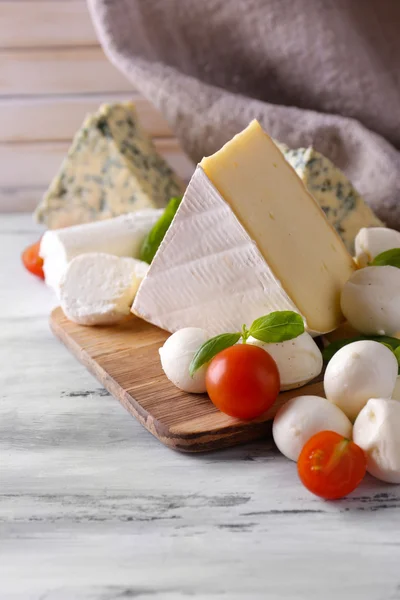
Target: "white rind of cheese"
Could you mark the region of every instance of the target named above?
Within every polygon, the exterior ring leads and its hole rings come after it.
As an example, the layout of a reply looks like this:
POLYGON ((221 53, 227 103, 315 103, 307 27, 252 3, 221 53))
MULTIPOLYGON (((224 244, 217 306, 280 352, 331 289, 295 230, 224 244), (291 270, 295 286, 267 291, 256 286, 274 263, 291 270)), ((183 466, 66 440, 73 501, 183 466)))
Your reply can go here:
POLYGON ((136 259, 125 257, 119 257, 103 253, 87 253, 76 257, 70 262, 60 282, 60 301, 62 309, 67 318, 76 323, 83 325, 108 325, 117 323, 130 314, 130 309, 135 295, 142 279, 142 275, 146 272, 148 266, 136 259))
POLYGON ((276 362, 280 376, 280 387, 281 391, 297 388, 316 378, 322 372, 323 362, 322 354, 312 337, 306 331, 303 334, 293 339, 278 343, 265 343, 252 337, 248 338, 247 343, 258 346, 265 350, 276 362))
POLYGON ((124 256, 135 258, 139 256, 141 246, 145 237, 163 213, 163 209, 149 209, 127 214, 108 220, 73 226, 57 230, 48 230, 43 236, 40 246, 40 255, 44 261, 43 269, 45 274, 45 282, 58 294, 60 281, 70 261, 77 256, 85 253, 96 252, 101 252, 118 256, 124 256))
POLYGON ((388 250, 396 248, 400 248, 400 232, 392 229, 381 227, 372 227, 368 228, 362 228, 358 233, 355 240, 355 256, 360 267, 365 267, 379 254, 388 250))
POLYGON ((88 115, 80 130, 76 134, 70 149, 35 214, 37 221, 46 224, 50 230, 114 217, 124 213, 151 208, 160 208, 165 207, 172 196, 180 196, 184 189, 182 182, 163 158, 157 152, 151 139, 141 127, 133 103, 102 105, 97 113, 88 115))
POLYGON ((199 327, 208 331, 211 337, 224 332, 239 331, 243 324, 249 324, 257 318, 276 310, 288 310, 299 312, 267 264, 253 241, 200 167, 197 168, 175 217, 163 240, 133 303, 132 310, 138 316, 167 331, 174 332, 184 327, 199 327))
POLYGON ((152 263, 148 276, 144 279, 133 306, 133 311, 144 319, 169 331, 191 326, 204 327, 212 336, 222 332, 240 330, 243 324, 250 325, 254 319, 276 310, 291 310, 301 314, 309 331, 322 333, 336 329, 343 319, 340 307, 341 288, 355 269, 355 264, 338 235, 294 171, 256 120, 213 156, 203 159, 192 178, 175 217, 152 263))
POLYGON ((312 147, 305 148, 291 149, 287 145, 275 142, 284 155, 285 159, 291 164, 310 192, 320 205, 330 223, 334 226, 346 245, 350 253, 354 253, 354 239, 362 227, 383 227, 383 222, 376 216, 341 170, 337 167, 327 158, 312 147))
POLYGON ((367 471, 379 480, 400 485, 400 405, 399 401, 380 398, 371 398, 355 420, 353 431, 353 441, 364 450, 367 456, 367 471))

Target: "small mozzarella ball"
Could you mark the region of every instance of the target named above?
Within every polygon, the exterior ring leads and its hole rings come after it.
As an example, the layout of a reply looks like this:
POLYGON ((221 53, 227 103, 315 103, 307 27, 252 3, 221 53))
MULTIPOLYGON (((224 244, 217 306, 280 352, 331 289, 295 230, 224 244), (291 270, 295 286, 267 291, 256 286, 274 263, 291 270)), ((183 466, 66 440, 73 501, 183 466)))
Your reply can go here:
POLYGON ((355 251, 358 264, 362 267, 366 267, 378 254, 394 248, 400 248, 400 232, 395 230, 383 227, 361 228, 355 239, 355 251))
POLYGON ((189 373, 189 366, 195 354, 202 344, 207 341, 210 337, 206 331, 200 328, 190 327, 179 330, 169 337, 159 351, 162 367, 167 377, 175 386, 184 391, 192 393, 202 393, 206 391, 206 385, 205 381, 206 371, 206 365, 201 368, 191 377, 189 373))
POLYGON ((362 333, 369 335, 387 335, 392 336, 400 332, 400 269, 392 266, 380 266, 378 267, 366 267, 355 272, 345 284, 342 290, 341 299, 342 312, 353 327, 362 333))
POLYGON ((325 393, 328 400, 339 407, 350 419, 354 420, 370 398, 379 397, 390 398, 394 389, 398 372, 398 364, 393 352, 389 348, 378 342, 366 340, 351 343, 341 348, 332 358, 328 364, 325 372, 324 383, 325 393))
POLYGON ((279 343, 264 343, 252 337, 248 339, 247 343, 258 346, 268 352, 275 361, 279 370, 281 385, 281 390, 287 390, 299 387, 318 376, 321 372, 323 364, 323 360, 321 352, 312 337, 306 331, 296 338, 279 343))
POLYGON ((400 402, 381 398, 371 398, 358 416, 354 424, 353 435, 353 441, 367 453, 367 471, 376 478, 386 482, 400 484, 400 402))
POLYGON ((400 376, 398 376, 396 382, 394 390, 392 394, 392 399, 400 401, 400 376))
POLYGON ((297 461, 300 453, 307 441, 314 435, 322 431, 328 430, 333 431, 347 438, 351 438, 352 428, 351 422, 339 408, 321 396, 305 395, 291 399, 278 410, 273 423, 273 438, 279 450, 289 459, 297 461))

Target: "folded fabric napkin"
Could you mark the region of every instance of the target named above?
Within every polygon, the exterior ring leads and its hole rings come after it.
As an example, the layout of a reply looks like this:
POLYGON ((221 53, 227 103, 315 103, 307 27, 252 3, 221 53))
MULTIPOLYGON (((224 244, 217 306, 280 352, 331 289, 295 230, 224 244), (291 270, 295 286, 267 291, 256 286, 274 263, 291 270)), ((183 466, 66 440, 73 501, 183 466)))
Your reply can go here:
POLYGON ((379 217, 391 227, 400 228, 400 1, 394 0, 251 0, 87 0, 100 41, 108 57, 132 82, 135 87, 164 114, 188 154, 195 162, 217 150, 256 117, 270 135, 294 148, 311 145, 324 154, 346 173, 379 217))

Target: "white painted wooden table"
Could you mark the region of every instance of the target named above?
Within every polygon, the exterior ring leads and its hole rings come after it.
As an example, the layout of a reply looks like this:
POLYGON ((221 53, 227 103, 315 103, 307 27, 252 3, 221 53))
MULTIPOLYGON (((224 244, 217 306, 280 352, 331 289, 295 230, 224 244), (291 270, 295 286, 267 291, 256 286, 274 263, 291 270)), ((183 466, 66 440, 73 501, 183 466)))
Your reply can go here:
POLYGON ((268 441, 201 456, 181 455, 164 447, 137 423, 51 335, 46 321, 54 300, 42 283, 23 271, 19 257, 21 250, 38 237, 39 231, 28 215, 0 215, 0 599, 71 600, 151 599, 179 600, 185 598, 231 600, 245 599, 320 600, 400 600, 400 487, 385 485, 369 478, 349 499, 331 504, 311 496, 297 481, 295 465, 281 457, 268 441))

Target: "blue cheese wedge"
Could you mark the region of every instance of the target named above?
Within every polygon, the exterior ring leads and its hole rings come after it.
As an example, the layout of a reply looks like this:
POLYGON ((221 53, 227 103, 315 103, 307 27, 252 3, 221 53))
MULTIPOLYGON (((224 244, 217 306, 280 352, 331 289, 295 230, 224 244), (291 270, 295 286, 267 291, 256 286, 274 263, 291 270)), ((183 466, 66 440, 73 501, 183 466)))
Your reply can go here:
POLYGON ((360 229, 364 227, 378 227, 384 225, 375 215, 359 194, 352 184, 341 171, 327 158, 313 148, 301 148, 292 150, 283 144, 277 143, 285 158, 296 171, 309 191, 320 205, 329 220, 341 237, 350 253, 354 253, 354 240, 360 229))
POLYGON ((76 134, 72 145, 57 174, 36 211, 36 219, 52 229, 104 219, 148 208, 163 208, 172 196, 181 195, 184 187, 182 182, 156 150, 148 135, 141 129, 133 104, 127 104, 103 105, 97 113, 87 117, 82 127, 76 134))

